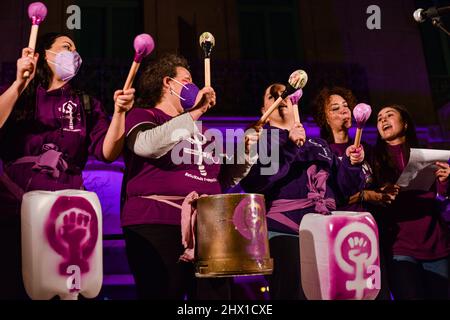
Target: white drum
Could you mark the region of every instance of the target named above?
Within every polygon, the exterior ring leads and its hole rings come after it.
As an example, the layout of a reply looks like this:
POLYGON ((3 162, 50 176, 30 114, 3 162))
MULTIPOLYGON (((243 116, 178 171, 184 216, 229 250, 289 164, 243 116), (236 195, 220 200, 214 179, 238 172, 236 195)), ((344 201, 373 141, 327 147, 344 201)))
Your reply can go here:
POLYGON ((46 191, 34 191, 24 194, 21 210, 22 250, 22 271, 25 288, 30 298, 41 300, 50 299, 57 295, 64 299, 76 299, 80 293, 87 298, 94 298, 99 294, 102 284, 102 213, 100 203, 95 193, 81 190, 62 190, 57 192, 46 191))

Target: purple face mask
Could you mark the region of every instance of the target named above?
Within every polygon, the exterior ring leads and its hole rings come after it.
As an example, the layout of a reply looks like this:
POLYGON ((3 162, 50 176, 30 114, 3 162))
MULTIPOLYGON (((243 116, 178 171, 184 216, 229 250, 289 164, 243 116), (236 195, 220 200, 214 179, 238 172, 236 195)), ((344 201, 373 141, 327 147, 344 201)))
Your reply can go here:
POLYGON ((193 83, 189 83, 182 87, 183 88, 181 92, 181 105, 182 105, 184 109, 188 109, 192 108, 195 104, 196 98, 198 94, 199 90, 199 88, 193 83))
POLYGON ((54 62, 49 60, 46 60, 50 63, 55 65, 55 71, 57 76, 63 81, 68 81, 72 79, 77 73, 81 65, 82 60, 78 52, 74 51, 73 52, 65 50, 57 53, 49 50, 47 51, 55 54, 55 58, 54 62))
POLYGON ((193 83, 183 84, 175 79, 172 79, 183 87, 179 95, 171 89, 171 93, 179 97, 182 106, 185 110, 191 108, 195 105, 195 101, 199 91, 200 91, 198 87, 193 83))

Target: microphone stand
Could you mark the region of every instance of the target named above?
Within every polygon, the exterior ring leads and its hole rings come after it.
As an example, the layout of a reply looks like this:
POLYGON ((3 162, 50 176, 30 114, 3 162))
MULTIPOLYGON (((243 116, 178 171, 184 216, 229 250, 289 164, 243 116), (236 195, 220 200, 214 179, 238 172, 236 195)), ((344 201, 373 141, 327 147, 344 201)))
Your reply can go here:
POLYGON ((442 22, 440 18, 441 17, 436 17, 432 19, 432 25, 440 29, 449 36, 450 36, 450 32, 449 31, 445 29, 445 27, 442 22))

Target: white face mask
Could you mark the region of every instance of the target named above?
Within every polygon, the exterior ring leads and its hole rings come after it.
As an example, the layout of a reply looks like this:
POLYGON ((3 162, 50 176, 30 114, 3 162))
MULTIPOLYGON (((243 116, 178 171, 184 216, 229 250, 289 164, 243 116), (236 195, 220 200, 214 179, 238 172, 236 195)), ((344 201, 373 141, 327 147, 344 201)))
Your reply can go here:
MULTIPOLYGON (((177 96, 181 101, 182 101, 186 100, 178 94, 170 87, 169 86, 170 90, 169 88, 170 92, 170 94, 177 96)), ((186 86, 177 80, 173 78, 169 77, 170 79, 174 81, 180 85, 184 88, 186 88, 186 86)))
POLYGON ((63 81, 68 81, 72 79, 78 72, 82 62, 80 55, 76 51, 70 52, 72 51, 64 50, 59 52, 55 52, 48 50, 45 51, 55 54, 55 61, 46 60, 51 64, 55 65, 55 71, 57 76, 63 81))

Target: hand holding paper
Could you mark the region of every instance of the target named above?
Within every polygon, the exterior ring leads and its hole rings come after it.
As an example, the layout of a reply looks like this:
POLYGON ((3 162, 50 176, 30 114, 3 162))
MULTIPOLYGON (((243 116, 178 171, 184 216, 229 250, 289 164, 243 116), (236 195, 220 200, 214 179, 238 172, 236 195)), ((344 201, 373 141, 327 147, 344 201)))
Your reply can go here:
POLYGON ((446 169, 444 164, 450 159, 450 150, 416 149, 412 147, 409 161, 402 174, 396 183, 404 190, 416 190, 429 191, 437 177, 440 181, 444 181, 446 176, 448 180, 448 172, 450 169, 446 169), (438 167, 437 162, 443 163, 438 167))

